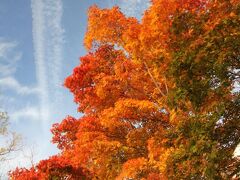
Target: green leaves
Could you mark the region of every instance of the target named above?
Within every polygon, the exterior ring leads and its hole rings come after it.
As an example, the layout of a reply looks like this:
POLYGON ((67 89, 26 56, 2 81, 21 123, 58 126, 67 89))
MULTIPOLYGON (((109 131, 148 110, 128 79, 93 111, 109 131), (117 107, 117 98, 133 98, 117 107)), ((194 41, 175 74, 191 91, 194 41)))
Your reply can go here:
MULTIPOLYGON (((59 162, 63 159, 67 160, 61 169, 66 165, 86 170, 86 176, 92 179, 213 179, 231 179, 237 172, 240 162, 232 157, 240 138, 239 92, 233 94, 234 86, 239 80, 240 59, 240 10, 239 0, 210 1, 204 0, 153 0, 152 5, 146 12, 141 23, 133 18, 126 18, 119 8, 103 9, 94 6, 90 9, 88 30, 85 39, 85 45, 90 51, 87 55, 81 58, 81 64, 73 70, 73 74, 66 79, 65 86, 73 93, 75 102, 79 105, 79 111, 84 113, 84 117, 77 119, 69 117, 59 124, 54 125, 52 131, 54 135, 53 142, 57 143, 61 151, 59 162)), ((59 167, 55 167, 57 171, 59 167)))

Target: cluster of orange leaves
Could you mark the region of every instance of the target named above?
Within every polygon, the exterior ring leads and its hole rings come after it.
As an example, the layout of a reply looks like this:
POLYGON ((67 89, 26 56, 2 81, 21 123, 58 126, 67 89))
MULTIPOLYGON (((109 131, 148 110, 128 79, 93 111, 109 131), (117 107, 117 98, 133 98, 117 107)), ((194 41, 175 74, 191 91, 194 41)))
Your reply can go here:
MULTIPOLYGON (((65 85, 74 95, 74 100, 78 105, 78 111, 84 113, 84 116, 78 119, 69 116, 59 124, 54 124, 52 129, 53 141, 61 151, 59 155, 51 157, 47 160, 41 161, 37 166, 30 169, 17 169, 10 174, 12 179, 49 179, 53 178, 80 179, 84 177, 88 179, 151 179, 167 179, 166 164, 168 158, 175 149, 166 146, 165 131, 180 121, 186 114, 180 111, 176 112, 167 102, 168 92, 177 85, 167 75, 167 69, 171 61, 171 50, 169 46, 170 30, 174 16, 176 12, 191 11, 201 13, 210 6, 214 6, 214 2, 208 4, 209 0, 152 0, 152 6, 145 12, 141 23, 135 18, 125 16, 117 6, 110 9, 100 9, 96 6, 92 6, 89 10, 88 18, 88 28, 85 38, 85 46, 89 53, 80 59, 82 63, 73 70, 73 74, 66 78, 65 85)), ((184 38, 192 37, 192 30, 183 33, 184 38)), ((213 21, 205 26, 209 29, 214 26, 213 21)), ((186 103, 188 108, 192 109, 191 104, 186 103)))

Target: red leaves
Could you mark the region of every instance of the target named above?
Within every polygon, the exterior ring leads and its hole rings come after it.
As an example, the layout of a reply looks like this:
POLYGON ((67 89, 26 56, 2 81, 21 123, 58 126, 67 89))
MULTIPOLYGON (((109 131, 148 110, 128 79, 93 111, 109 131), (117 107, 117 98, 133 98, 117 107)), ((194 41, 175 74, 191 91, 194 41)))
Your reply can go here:
POLYGON ((84 177, 83 174, 83 170, 80 168, 75 168, 71 165, 69 164, 69 160, 61 156, 53 156, 47 160, 43 160, 39 162, 39 163, 36 167, 37 170, 41 172, 45 178, 61 178, 65 177, 67 179, 72 179, 84 177))
MULTIPOLYGON (((183 174, 190 179, 218 179, 222 173, 206 158, 212 147, 215 153, 218 149, 214 146, 219 143, 211 137, 214 120, 222 118, 224 103, 217 98, 214 88, 206 89, 209 82, 220 81, 216 73, 221 70, 222 65, 228 72, 228 63, 224 66, 214 58, 228 50, 225 43, 223 50, 218 48, 219 44, 214 41, 220 39, 213 30, 218 22, 222 21, 224 26, 230 22, 221 20, 229 16, 232 26, 237 19, 237 12, 222 11, 222 8, 228 6, 232 2, 236 5, 237 1, 225 1, 211 3, 207 0, 152 0, 152 6, 145 12, 141 24, 134 18, 126 18, 117 6, 110 9, 100 9, 94 5, 89 11, 88 30, 85 37, 85 46, 91 51, 85 56, 80 58, 80 65, 75 68, 70 76, 66 78, 65 85, 73 94, 75 102, 79 105, 78 110, 85 114, 79 120, 69 116, 60 123, 52 125, 53 141, 61 151, 59 155, 40 162, 37 166, 30 169, 17 169, 11 173, 11 177, 55 178, 78 179, 84 175, 92 179, 145 179, 154 180, 171 178, 180 179, 183 174), (214 172, 219 171, 219 176, 213 176, 208 174, 207 170, 215 168, 214 172), (209 97, 203 107, 198 101, 203 99, 209 97), (199 110, 193 109, 195 100, 200 106, 199 110), (205 148, 196 148, 198 144, 208 147, 205 153, 205 148), (200 123, 205 125, 199 129, 196 125, 200 123), (205 44, 209 37, 211 43, 205 44), (199 85, 202 80, 205 86, 199 85), (199 162, 195 168, 191 166, 199 162), (208 53, 210 47, 214 49, 208 53), (190 118, 194 123, 190 124, 190 118), (184 123, 188 126, 180 126, 184 123)), ((231 101, 234 95, 230 94, 226 91, 220 92, 227 95, 231 101)), ((231 34, 237 37, 237 25, 231 34)), ((228 31, 221 29, 221 36, 227 35, 228 31)), ((239 54, 238 48, 233 48, 234 54, 239 54)), ((230 91, 231 82, 229 86, 225 83, 226 89, 230 91)), ((218 162, 225 162, 224 156, 218 162)), ((224 152, 231 156, 230 150, 224 152)), ((221 78, 229 79, 222 74, 221 78)), ((222 132, 236 132, 231 130, 222 132)), ((233 137, 238 138, 238 133, 233 137)), ((221 55, 221 59, 226 57, 221 55)))
POLYGON ((23 168, 17 168, 13 171, 9 172, 9 175, 12 180, 37 180, 41 177, 39 173, 38 173, 33 167, 29 169, 23 168))
POLYGON ((53 124, 51 131, 53 135, 52 142, 57 144, 57 147, 62 150, 71 148, 73 144, 73 141, 76 140, 76 133, 78 130, 78 128, 80 121, 79 121, 72 117, 69 116, 63 120, 60 124, 56 123, 57 124, 53 124))
POLYGON ((53 156, 49 158, 50 159, 40 161, 38 165, 29 169, 30 170, 23 168, 18 168, 14 171, 9 173, 10 177, 14 180, 29 180, 50 179, 56 179, 63 178, 68 180, 81 179, 86 177, 86 176, 82 174, 87 174, 87 172, 84 172, 82 168, 75 168, 71 165, 69 164, 69 160, 63 157, 59 156, 53 156))
POLYGON ((65 81, 65 86, 69 88, 74 95, 75 102, 79 104, 79 111, 87 113, 91 113, 101 106, 102 102, 101 98, 97 94, 96 87, 101 79, 100 78, 114 73, 110 70, 113 68, 113 64, 116 59, 117 53, 111 46, 106 46, 101 48, 94 54, 90 54, 86 56, 81 58, 81 65, 75 68, 72 75, 68 77, 65 81))
POLYGON ((139 83, 136 81, 140 81, 145 78, 143 73, 141 71, 141 66, 138 65, 128 60, 125 56, 121 50, 115 50, 113 46, 104 45, 97 50, 94 54, 91 53, 86 56, 81 58, 81 64, 75 68, 72 75, 68 77, 65 81, 65 86, 74 94, 74 98, 75 102, 79 104, 79 111, 88 114, 93 114, 105 108, 113 106, 117 99, 125 97, 131 97, 140 95, 144 97, 144 94, 141 89, 136 92, 136 88, 141 88, 139 83))

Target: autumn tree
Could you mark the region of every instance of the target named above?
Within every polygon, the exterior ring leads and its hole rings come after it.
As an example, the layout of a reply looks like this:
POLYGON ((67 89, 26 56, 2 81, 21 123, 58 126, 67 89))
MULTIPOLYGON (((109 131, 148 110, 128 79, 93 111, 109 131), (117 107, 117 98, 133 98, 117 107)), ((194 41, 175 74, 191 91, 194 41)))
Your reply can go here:
POLYGON ((60 162, 58 166, 52 166, 51 170, 42 170, 38 165, 29 170, 16 170, 10 174, 13 180, 24 174, 42 174, 51 179, 53 172, 57 172, 57 179, 74 179, 77 168, 87 179, 229 179, 239 177, 240 160, 233 157, 233 152, 239 143, 240 135, 240 105, 239 92, 236 88, 239 84, 240 54, 240 0, 152 0, 152 4, 144 14, 141 22, 131 17, 126 17, 117 6, 110 9, 100 9, 96 6, 90 7, 88 15, 88 27, 84 42, 89 54, 80 58, 81 63, 65 81, 65 86, 74 94, 74 100, 78 105, 78 111, 85 115, 78 119, 68 117, 58 124, 54 124, 52 130, 54 142, 62 152, 57 156, 60 162), (61 170, 70 166, 70 171, 61 170))
POLYGON ((10 158, 10 154, 14 152, 15 151, 19 150, 20 146, 19 147, 20 140, 20 136, 14 132, 11 132, 9 129, 9 122, 7 113, 1 111, 0 114, 0 162, 2 162, 9 159, 10 158))

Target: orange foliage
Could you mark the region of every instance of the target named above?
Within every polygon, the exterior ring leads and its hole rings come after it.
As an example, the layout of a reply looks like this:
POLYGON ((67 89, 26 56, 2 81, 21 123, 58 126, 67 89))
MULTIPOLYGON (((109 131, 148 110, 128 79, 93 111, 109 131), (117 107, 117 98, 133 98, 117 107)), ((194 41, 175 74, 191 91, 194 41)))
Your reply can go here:
MULTIPOLYGON (((88 27, 84 42, 86 49, 90 52, 85 56, 80 58, 80 64, 73 71, 72 75, 66 78, 65 85, 73 94, 74 100, 78 105, 78 110, 85 115, 79 119, 67 117, 59 124, 54 124, 52 129, 53 137, 52 142, 56 144, 61 151, 59 155, 40 162, 37 166, 30 169, 17 169, 9 175, 14 179, 21 179, 22 177, 37 178, 63 177, 67 179, 78 179, 83 176, 90 179, 147 179, 151 180, 178 179, 215 179, 233 176, 224 173, 224 165, 232 163, 232 153, 237 144, 237 140, 240 135, 239 124, 237 120, 238 97, 231 92, 237 76, 230 76, 230 69, 240 68, 235 56, 239 57, 239 51, 228 42, 221 44, 222 41, 239 39, 239 26, 235 26, 239 20, 239 1, 179 0, 152 0, 152 4, 145 13, 140 23, 134 18, 126 18, 117 6, 110 9, 100 9, 96 6, 90 7, 88 15, 88 27), (227 128, 224 141, 220 137, 217 124, 220 119, 224 119, 221 128, 227 128), (236 127, 229 126, 228 121, 234 122, 236 127), (228 110, 230 106, 235 107, 233 111, 228 110), (226 141, 234 137, 232 143, 226 141), (226 30, 227 25, 232 27, 226 30), (214 166, 214 162, 219 166, 214 166)), ((240 43, 235 41, 237 48, 240 43)))

